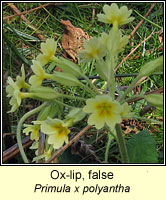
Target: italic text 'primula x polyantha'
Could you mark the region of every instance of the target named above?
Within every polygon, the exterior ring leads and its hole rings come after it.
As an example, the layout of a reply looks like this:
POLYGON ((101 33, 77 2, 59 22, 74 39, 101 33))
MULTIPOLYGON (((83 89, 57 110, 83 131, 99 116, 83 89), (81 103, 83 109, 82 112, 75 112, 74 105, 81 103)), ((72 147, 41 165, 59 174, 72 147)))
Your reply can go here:
MULTIPOLYGON (((106 123, 110 128, 112 131, 114 128, 116 123, 120 123, 122 120, 122 112, 124 113, 124 106, 119 104, 119 102, 112 100, 112 98, 108 95, 99 95, 94 98, 94 99, 92 98, 88 99, 84 108, 83 109, 84 112, 87 113, 91 113, 91 114, 88 119, 88 124, 91 125, 95 125, 96 128, 99 129, 103 128, 106 123)), ((128 109, 125 109, 126 110, 128 111, 128 109)))

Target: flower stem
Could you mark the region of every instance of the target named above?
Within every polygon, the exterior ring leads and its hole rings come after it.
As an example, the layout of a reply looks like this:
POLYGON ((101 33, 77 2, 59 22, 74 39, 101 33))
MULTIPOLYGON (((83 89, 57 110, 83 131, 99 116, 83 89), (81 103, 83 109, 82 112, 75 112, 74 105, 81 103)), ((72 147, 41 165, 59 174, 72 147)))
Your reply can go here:
POLYGON ((105 163, 108 163, 108 157, 110 144, 112 139, 112 136, 109 132, 108 134, 108 139, 105 153, 105 163))
POLYGON ((23 116, 20 120, 17 127, 17 141, 20 152, 23 159, 24 163, 29 163, 29 162, 25 153, 22 145, 21 134, 21 129, 24 122, 28 117, 38 112, 45 106, 46 106, 47 102, 44 103, 38 107, 30 111, 23 115, 23 116))
POLYGON ((135 87, 136 83, 140 80, 141 77, 138 75, 131 83, 126 90, 123 95, 119 98, 119 102, 122 102, 128 93, 132 91, 131 90, 135 87))
POLYGON ((71 106, 60 101, 55 99, 54 101, 61 105, 62 105, 69 108, 74 109, 76 107, 71 106))
POLYGON ((110 57, 109 61, 110 59, 109 73, 108 71, 109 75, 108 82, 107 82, 110 95, 111 95, 112 99, 114 99, 115 87, 114 71, 114 66, 115 68, 114 63, 114 56, 110 56, 110 57))
POLYGON ((133 99, 137 99, 137 98, 141 100, 142 99, 146 96, 144 95, 135 95, 133 96, 123 100, 122 102, 121 100, 121 104, 122 104, 129 101, 133 99))
POLYGON ((134 12, 136 12, 139 16, 153 25, 161 29, 163 28, 157 24, 156 24, 149 20, 145 17, 141 15, 138 11, 134 10, 134 12))
POLYGON ((145 117, 132 116, 133 119, 137 119, 150 122, 155 124, 159 124, 159 125, 163 126, 163 122, 153 119, 149 119, 145 117))
POLYGON ((98 94, 100 94, 100 93, 96 87, 92 84, 90 80, 86 75, 82 74, 82 76, 89 84, 94 91, 98 94))
POLYGON ((85 88, 85 90, 91 94, 93 95, 91 96, 96 96, 96 93, 87 86, 83 84, 80 85, 84 88, 85 88))
POLYGON ((129 163, 129 160, 127 150, 124 139, 122 135, 122 130, 120 124, 116 124, 115 129, 116 127, 117 138, 118 144, 120 151, 120 152, 122 159, 122 163, 129 163))
POLYGON ((65 94, 60 94, 59 97, 67 98, 72 99, 73 99, 81 101, 86 101, 86 99, 82 97, 74 96, 69 95, 65 94))

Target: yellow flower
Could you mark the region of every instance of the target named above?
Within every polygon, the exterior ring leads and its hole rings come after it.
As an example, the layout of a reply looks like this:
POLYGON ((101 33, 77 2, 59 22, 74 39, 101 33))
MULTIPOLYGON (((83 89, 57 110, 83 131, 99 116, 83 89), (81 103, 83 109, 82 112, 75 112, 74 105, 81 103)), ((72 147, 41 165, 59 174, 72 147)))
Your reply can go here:
POLYGON ((42 54, 39 54, 36 59, 36 60, 40 62, 42 66, 43 66, 49 62, 53 60, 55 52, 56 52, 57 45, 57 41, 56 43, 53 38, 49 38, 51 39, 47 39, 46 42, 41 44, 41 48, 42 54))
POLYGON ((41 131, 49 136, 48 139, 47 143, 53 145, 53 148, 56 149, 60 148, 64 143, 68 143, 68 135, 70 132, 70 130, 68 128, 68 124, 64 123, 62 120, 56 119, 52 119, 48 117, 47 120, 43 121, 41 124, 41 131))
POLYGON ((120 106, 119 102, 113 101, 111 97, 108 95, 103 95, 101 96, 96 96, 95 99, 89 99, 86 101, 86 105, 83 109, 84 112, 87 113, 93 113, 89 116, 88 120, 88 124, 91 125, 96 125, 94 126, 98 129, 102 129, 100 128, 104 127, 105 123, 113 130, 115 126, 116 123, 120 123, 122 121, 121 114, 120 114, 122 109, 121 104, 120 106))
POLYGON ((99 21, 106 23, 113 24, 113 26, 118 27, 116 26, 126 24, 130 22, 135 18, 133 17, 128 17, 131 15, 132 11, 133 10, 127 10, 129 9, 125 6, 123 6, 119 9, 116 3, 112 3, 110 7, 109 5, 104 5, 103 10, 105 14, 98 14, 97 16, 99 21))
POLYGON ((22 76, 17 76, 16 79, 16 84, 18 85, 19 89, 24 88, 25 88, 29 89, 30 85, 25 82, 25 73, 24 66, 23 64, 21 68, 22 76))
POLYGON ((34 150, 35 148, 36 152, 35 150, 35 155, 38 156, 38 151, 39 145, 39 141, 34 141, 30 147, 30 149, 34 150))
POLYGON ((33 158, 32 162, 36 162, 37 164, 41 159, 45 159, 43 160, 46 161, 51 157, 51 153, 53 153, 49 150, 46 152, 45 150, 44 153, 40 155, 33 158))
POLYGON ((130 109, 131 109, 127 102, 126 102, 122 104, 122 109, 120 115, 123 117, 121 118, 126 118, 127 116, 127 119, 130 115, 131 117, 131 114, 130 109))
POLYGON ((30 138, 32 140, 38 141, 39 140, 40 132, 40 124, 38 124, 30 125, 26 124, 23 126, 27 127, 23 130, 23 134, 24 132, 26 135, 30 135, 28 134, 31 133, 30 138))
POLYGON ((84 43, 84 49, 79 52, 78 55, 79 58, 82 58, 83 61, 92 61, 94 59, 98 59, 104 57, 106 54, 106 50, 99 40, 98 38, 94 37, 92 39, 88 40, 87 39, 84 43))
POLYGON ((46 79, 48 79, 52 76, 49 74, 45 73, 44 69, 42 67, 40 62, 38 61, 33 60, 32 63, 33 61, 33 65, 31 66, 32 70, 33 71, 35 75, 32 75, 29 80, 29 83, 34 86, 39 86, 41 85, 43 80, 46 79))
POLYGON ((6 92, 8 93, 7 97, 12 97, 14 95, 14 91, 17 90, 19 90, 19 88, 17 84, 15 83, 11 77, 8 77, 8 81, 7 82, 8 84, 6 88, 6 92))
POLYGON ((121 30, 117 29, 114 29, 112 28, 109 33, 110 34, 102 33, 100 38, 99 39, 100 41, 103 45, 110 53, 111 55, 115 55, 116 56, 122 51, 124 46, 128 43, 128 36, 123 36, 122 38, 122 34, 121 30))
POLYGON ((32 94, 30 93, 25 93, 21 92, 19 87, 16 82, 15 83, 11 77, 8 77, 8 84, 9 84, 6 88, 6 92, 8 93, 7 97, 12 97, 9 102, 9 103, 12 107, 10 111, 8 112, 15 112, 20 105, 23 98, 33 97, 32 96, 32 94))
POLYGON ((38 151, 39 146, 39 142, 37 141, 38 142, 35 141, 30 148, 30 149, 35 150, 33 149, 37 149, 35 152, 36 157, 33 158, 32 162, 36 162, 37 163, 42 159, 44 159, 44 161, 47 161, 51 156, 53 150, 51 146, 47 151, 45 150, 44 149, 44 153, 40 155, 38 155, 39 153, 39 149, 38 151))

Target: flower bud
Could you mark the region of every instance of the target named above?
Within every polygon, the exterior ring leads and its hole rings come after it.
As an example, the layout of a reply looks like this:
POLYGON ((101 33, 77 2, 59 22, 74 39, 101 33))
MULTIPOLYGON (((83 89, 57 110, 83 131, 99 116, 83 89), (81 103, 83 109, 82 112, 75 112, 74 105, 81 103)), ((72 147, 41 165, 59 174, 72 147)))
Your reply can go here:
POLYGON ((109 69, 108 71, 109 67, 109 62, 108 64, 107 60, 105 61, 102 59, 101 59, 97 61, 96 66, 96 70, 99 75, 103 80, 107 81, 109 77, 109 72, 108 74, 109 69))
POLYGON ((59 96, 59 92, 58 94, 54 89, 47 87, 40 86, 36 87, 33 87, 33 85, 30 89, 30 91, 33 96, 33 98, 35 98, 41 100, 47 101, 48 100, 53 100, 59 96))
POLYGON ((148 94, 150 95, 145 95, 144 97, 152 106, 159 107, 163 107, 163 95, 161 94, 148 94))
POLYGON ((57 59, 53 61, 57 64, 57 66, 63 70, 65 72, 73 75, 77 77, 79 77, 81 75, 81 71, 78 65, 62 57, 58 58, 55 58, 57 59))
POLYGON ((163 56, 162 56, 158 58, 145 64, 141 69, 138 75, 138 76, 142 77, 144 76, 148 76, 152 74, 157 68, 162 68, 163 64, 163 56))
POLYGON ((75 123, 83 119, 86 115, 82 110, 81 108, 75 108, 71 110, 66 117, 66 119, 73 119, 74 124, 75 123))
POLYGON ((77 78, 74 76, 68 73, 58 72, 54 72, 54 74, 52 74, 51 79, 58 82, 58 83, 68 86, 76 86, 81 85, 81 81, 80 83, 77 78))

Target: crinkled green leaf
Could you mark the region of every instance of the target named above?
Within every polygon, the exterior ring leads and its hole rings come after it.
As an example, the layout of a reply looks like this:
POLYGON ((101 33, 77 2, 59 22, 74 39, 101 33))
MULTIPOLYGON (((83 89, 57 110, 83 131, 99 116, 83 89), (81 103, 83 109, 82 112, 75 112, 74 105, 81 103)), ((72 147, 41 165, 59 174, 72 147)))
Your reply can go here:
POLYGON ((127 145, 128 154, 130 162, 131 163, 158 163, 158 157, 156 149, 156 143, 152 136, 147 132, 149 131, 142 131, 140 132, 127 141, 126 145, 127 145))

